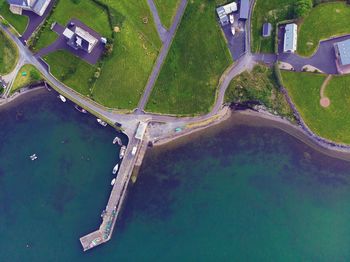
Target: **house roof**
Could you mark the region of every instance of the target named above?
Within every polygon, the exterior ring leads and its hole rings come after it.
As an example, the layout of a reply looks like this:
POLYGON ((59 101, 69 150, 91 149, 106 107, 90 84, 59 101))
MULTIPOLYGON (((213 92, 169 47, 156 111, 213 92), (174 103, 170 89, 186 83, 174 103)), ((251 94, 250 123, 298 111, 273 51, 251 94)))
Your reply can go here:
POLYGON ((222 7, 218 7, 216 10, 219 18, 222 25, 224 25, 230 22, 229 21, 229 20, 226 14, 224 7, 220 6, 222 7))
POLYGON ((8 3, 14 5, 16 5, 24 7, 29 7, 34 11, 38 13, 40 12, 42 8, 45 4, 48 1, 46 0, 35 0, 31 1, 27 0, 7 0, 8 3))
POLYGON ((28 7, 29 5, 29 4, 28 0, 8 0, 6 1, 10 4, 22 6, 28 7))
POLYGON ((248 19, 249 13, 249 0, 241 0, 240 3, 240 18, 243 19, 248 19))
POLYGON ((338 48, 340 57, 340 61, 342 65, 350 65, 350 39, 337 43, 338 48))
POLYGON ((271 35, 272 25, 269 23, 264 23, 263 26, 263 36, 266 37, 271 35))
POLYGON ((291 51, 295 51, 297 47, 297 25, 293 23, 294 24, 287 24, 285 28, 284 43, 284 52, 291 51))

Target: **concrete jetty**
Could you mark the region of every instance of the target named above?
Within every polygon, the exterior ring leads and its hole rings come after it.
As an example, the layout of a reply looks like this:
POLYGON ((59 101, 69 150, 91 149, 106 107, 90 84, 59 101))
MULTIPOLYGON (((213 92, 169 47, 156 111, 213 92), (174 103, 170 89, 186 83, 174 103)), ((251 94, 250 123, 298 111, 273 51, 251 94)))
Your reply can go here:
POLYGON ((139 154, 145 132, 147 127, 147 123, 140 122, 139 126, 134 136, 129 139, 129 143, 127 148, 118 173, 106 207, 102 214, 102 222, 99 229, 80 238, 80 241, 84 251, 91 249, 110 240, 118 217, 120 213, 126 194, 127 189, 132 173, 135 164, 139 154), (135 149, 136 147, 136 151, 134 154, 135 149))

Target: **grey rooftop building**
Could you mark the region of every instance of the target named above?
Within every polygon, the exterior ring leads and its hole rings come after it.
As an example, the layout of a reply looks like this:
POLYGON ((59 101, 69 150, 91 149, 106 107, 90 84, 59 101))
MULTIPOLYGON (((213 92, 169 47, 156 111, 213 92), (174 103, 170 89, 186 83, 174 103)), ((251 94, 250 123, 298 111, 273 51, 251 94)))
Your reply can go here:
POLYGON ((346 40, 341 42, 339 42, 334 45, 335 47, 337 58, 338 56, 339 64, 342 66, 346 66, 350 65, 350 39, 346 40))
POLYGON ((22 15, 22 11, 25 10, 31 11, 35 13, 40 16, 42 16, 50 3, 53 0, 7 0, 10 6, 10 10, 12 13, 22 15))
POLYGON ((263 37, 267 37, 271 36, 272 26, 270 23, 264 23, 263 26, 262 35, 263 37))
POLYGON ((241 0, 240 3, 240 16, 239 14, 240 19, 248 19, 249 13, 249 0, 241 0))

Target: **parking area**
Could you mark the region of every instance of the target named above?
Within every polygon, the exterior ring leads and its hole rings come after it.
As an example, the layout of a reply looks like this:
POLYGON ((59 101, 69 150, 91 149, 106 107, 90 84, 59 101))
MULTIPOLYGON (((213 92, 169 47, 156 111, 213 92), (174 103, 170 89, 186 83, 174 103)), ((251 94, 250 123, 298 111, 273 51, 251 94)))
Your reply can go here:
POLYGON ((96 32, 77 19, 73 19, 64 27, 56 23, 53 27, 52 30, 59 35, 56 41, 50 45, 40 50, 35 56, 41 58, 50 53, 60 50, 66 50, 70 52, 76 56, 84 60, 90 64, 96 64, 99 59, 103 53, 104 49, 104 45, 101 40, 101 36, 96 32), (90 36, 98 41, 93 48, 91 52, 87 52, 87 51, 80 48, 78 49, 74 48, 68 44, 67 36, 64 35, 64 30, 70 26, 68 25, 75 25, 70 29, 74 30, 74 28, 80 28, 84 30, 88 35, 90 39, 90 36))
POLYGON ((234 15, 234 21, 233 26, 235 29, 235 33, 233 36, 231 28, 231 24, 225 25, 226 26, 221 26, 226 38, 231 55, 234 60, 236 60, 242 56, 245 52, 246 48, 245 47, 245 39, 246 35, 245 28, 245 21, 243 20, 239 20, 239 14, 240 13, 236 12, 232 15, 234 15))
POLYGON ((288 63, 292 65, 295 71, 301 71, 305 65, 310 65, 315 67, 327 74, 338 74, 338 71, 336 63, 336 58, 334 46, 335 43, 350 39, 350 35, 343 36, 334 38, 327 40, 321 41, 317 50, 315 54, 310 57, 302 57, 296 54, 290 53, 283 53, 284 30, 285 32, 284 26, 280 26, 278 32, 278 60, 284 62, 288 63))

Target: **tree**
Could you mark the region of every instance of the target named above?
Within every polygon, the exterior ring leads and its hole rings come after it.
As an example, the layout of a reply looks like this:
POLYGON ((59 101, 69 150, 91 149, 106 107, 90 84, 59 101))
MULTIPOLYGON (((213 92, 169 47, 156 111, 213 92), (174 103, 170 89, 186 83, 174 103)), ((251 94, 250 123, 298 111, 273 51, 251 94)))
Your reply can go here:
POLYGON ((297 0, 295 3, 294 10, 295 8, 295 14, 297 18, 301 18, 304 17, 309 14, 313 6, 313 4, 312 0, 297 0))

